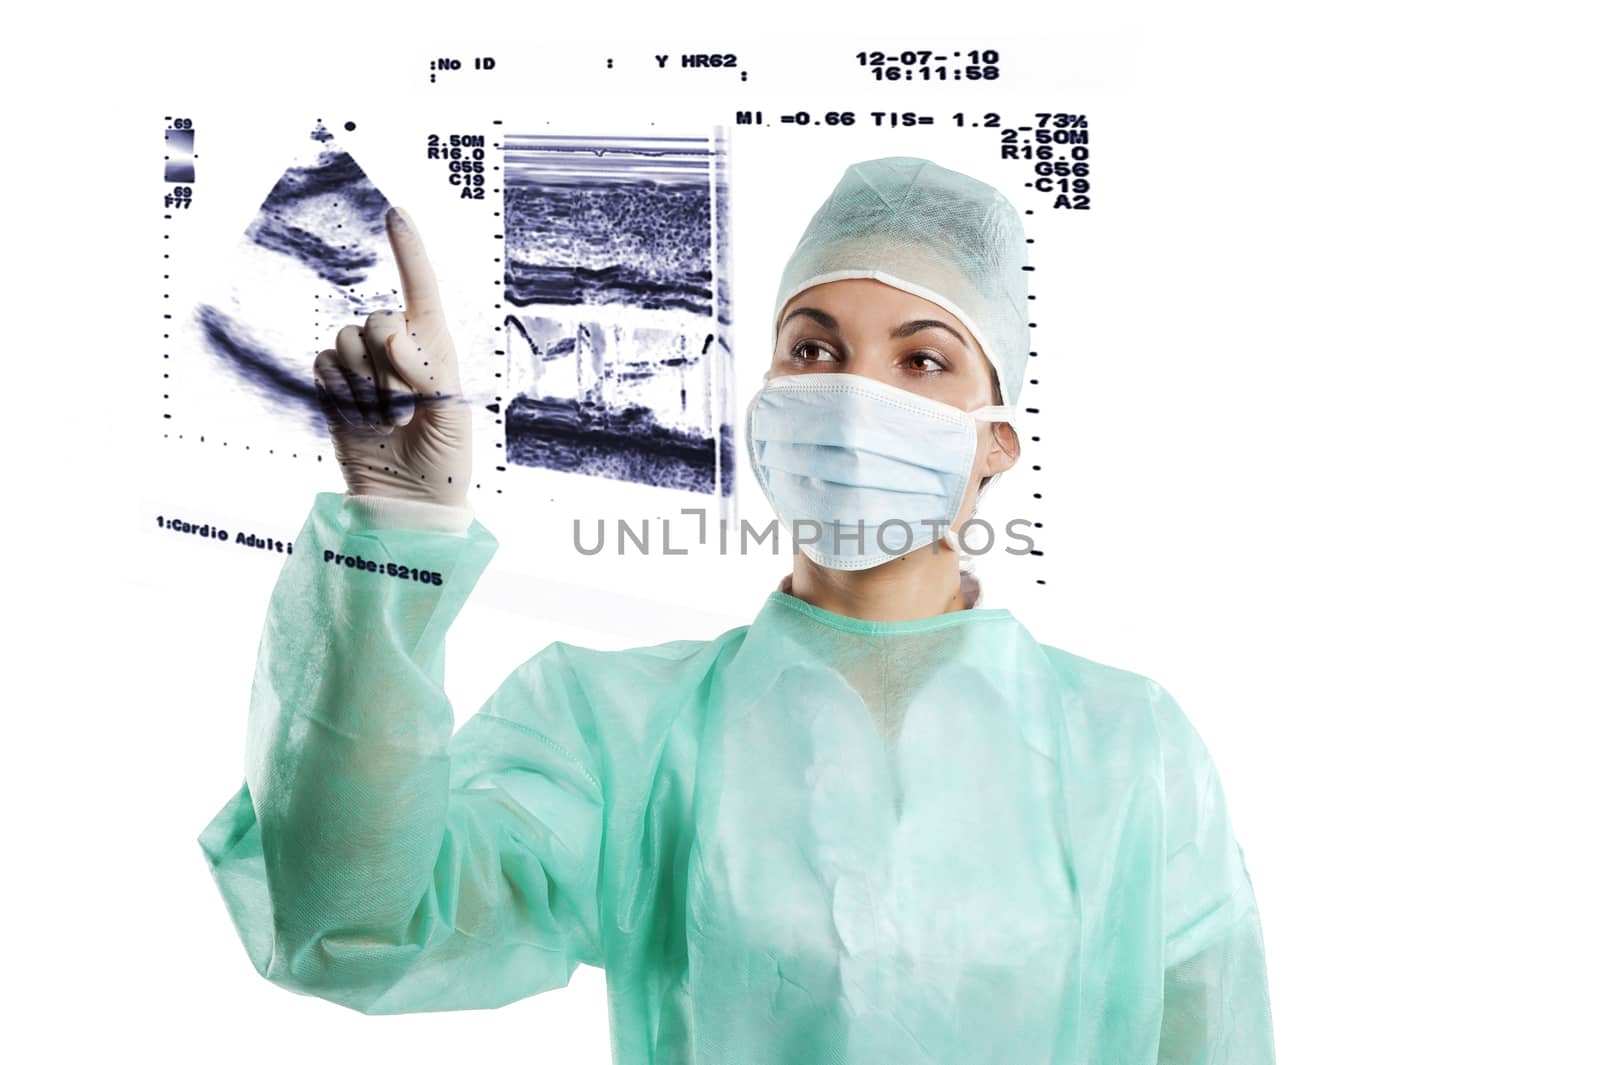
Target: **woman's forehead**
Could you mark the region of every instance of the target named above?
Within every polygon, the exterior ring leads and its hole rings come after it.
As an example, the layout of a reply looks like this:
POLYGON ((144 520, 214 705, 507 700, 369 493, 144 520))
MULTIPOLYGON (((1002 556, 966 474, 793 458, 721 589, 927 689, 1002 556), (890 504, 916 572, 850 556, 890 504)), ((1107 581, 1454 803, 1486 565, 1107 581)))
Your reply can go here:
MULTIPOLYGON (((912 319, 931 319, 944 322, 960 334, 967 343, 975 346, 970 334, 955 316, 939 304, 875 279, 852 278, 827 282, 804 289, 789 300, 780 313, 779 323, 789 324, 791 315, 799 308, 809 307, 820 311, 837 321, 839 330, 847 332, 884 327, 892 328, 912 319)), ((814 324, 817 319, 803 315, 798 317, 814 324)))

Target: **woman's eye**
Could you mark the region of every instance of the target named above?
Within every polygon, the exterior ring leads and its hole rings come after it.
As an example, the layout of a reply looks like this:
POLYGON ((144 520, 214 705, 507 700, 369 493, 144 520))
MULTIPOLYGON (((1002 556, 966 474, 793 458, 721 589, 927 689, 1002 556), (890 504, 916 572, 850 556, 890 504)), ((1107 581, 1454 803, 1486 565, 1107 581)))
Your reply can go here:
POLYGON ((834 361, 834 355, 825 348, 813 341, 801 341, 792 350, 792 355, 800 361, 805 362, 834 361), (816 356, 808 356, 806 352, 814 352, 816 356))
POLYGON ((915 372, 924 374, 941 372, 947 368, 941 359, 932 353, 928 352, 917 352, 908 357, 907 363, 915 372))

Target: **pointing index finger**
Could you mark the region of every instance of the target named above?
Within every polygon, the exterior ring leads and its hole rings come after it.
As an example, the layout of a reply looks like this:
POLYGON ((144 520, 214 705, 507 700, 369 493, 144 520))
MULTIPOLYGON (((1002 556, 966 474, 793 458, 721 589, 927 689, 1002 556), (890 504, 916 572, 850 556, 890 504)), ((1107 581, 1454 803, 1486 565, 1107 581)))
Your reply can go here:
POLYGON ((391 206, 386 213, 387 232, 400 274, 406 317, 441 312, 441 307, 435 274, 425 252, 420 236, 407 213, 399 207, 391 206))

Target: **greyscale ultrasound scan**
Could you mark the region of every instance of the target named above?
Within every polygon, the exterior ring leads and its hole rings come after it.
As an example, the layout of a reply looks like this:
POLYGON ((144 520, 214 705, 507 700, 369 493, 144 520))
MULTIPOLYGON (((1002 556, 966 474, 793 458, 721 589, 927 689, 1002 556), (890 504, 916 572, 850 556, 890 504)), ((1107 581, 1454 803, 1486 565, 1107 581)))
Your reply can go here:
POLYGON ((1117 116, 1127 76, 1118 36, 1015 36, 886 51, 830 48, 810 61, 826 84, 798 78, 769 41, 725 53, 649 51, 585 42, 548 65, 507 54, 417 55, 408 72, 389 67, 395 102, 365 107, 290 88, 270 101, 220 96, 178 102, 151 119, 152 149, 160 147, 162 316, 159 407, 148 412, 160 475, 145 491, 164 551, 195 550, 179 527, 274 552, 289 550, 306 493, 341 487, 312 361, 345 328, 403 308, 405 288, 385 219, 398 206, 413 220, 436 278, 473 437, 470 491, 474 512, 502 541, 495 565, 531 580, 515 608, 559 618, 574 589, 621 597, 611 615, 680 611, 686 601, 715 616, 739 615, 738 585, 780 575, 800 533, 776 519, 749 460, 746 409, 771 367, 779 276, 818 205, 852 164, 888 159, 921 160, 992 185, 1017 205, 1025 231, 1031 291, 1055 290, 1047 311, 1030 295, 1025 397, 1016 410, 1029 460, 998 481, 983 505, 1016 520, 959 549, 988 556, 986 586, 1033 594, 1048 587, 1061 495, 1047 488, 1054 461, 1050 425, 1066 365, 1074 279, 1116 235, 1117 116))
POLYGON ((508 134, 505 143, 506 290, 507 372, 513 395, 506 408, 507 457, 510 462, 718 495, 731 494, 734 485, 732 323, 727 292, 729 192, 723 139, 520 136, 508 134), (676 314, 678 326, 662 320, 676 314))

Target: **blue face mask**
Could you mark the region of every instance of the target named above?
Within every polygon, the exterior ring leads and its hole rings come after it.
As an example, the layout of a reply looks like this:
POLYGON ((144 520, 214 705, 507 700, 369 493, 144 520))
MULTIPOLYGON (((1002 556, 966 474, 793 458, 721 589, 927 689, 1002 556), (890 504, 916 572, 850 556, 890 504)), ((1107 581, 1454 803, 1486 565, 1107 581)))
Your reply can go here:
POLYGON ((937 536, 953 541, 947 530, 958 515, 972 471, 978 438, 977 421, 1012 421, 1011 408, 993 405, 969 412, 851 372, 812 373, 770 377, 749 404, 745 427, 749 457, 767 499, 808 557, 826 568, 849 570, 871 568, 932 543, 937 536))

